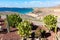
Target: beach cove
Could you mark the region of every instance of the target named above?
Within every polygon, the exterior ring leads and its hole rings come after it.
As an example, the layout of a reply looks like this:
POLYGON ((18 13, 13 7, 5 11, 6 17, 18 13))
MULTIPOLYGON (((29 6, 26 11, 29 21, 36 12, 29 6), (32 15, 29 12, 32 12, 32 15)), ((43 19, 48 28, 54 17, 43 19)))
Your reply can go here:
POLYGON ((2 7, 1 9, 0 7, 0 12, 16 12, 22 14, 28 14, 28 13, 33 11, 33 8, 8 8, 2 7))

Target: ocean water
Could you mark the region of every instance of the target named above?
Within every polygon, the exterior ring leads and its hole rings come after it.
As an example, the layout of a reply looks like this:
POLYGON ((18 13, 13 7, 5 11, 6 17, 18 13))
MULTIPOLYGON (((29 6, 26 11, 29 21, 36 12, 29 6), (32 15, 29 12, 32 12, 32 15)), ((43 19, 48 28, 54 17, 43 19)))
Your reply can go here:
POLYGON ((33 9, 31 8, 0 8, 0 12, 6 12, 4 11, 13 12, 17 12, 21 14, 26 14, 33 11, 33 9))

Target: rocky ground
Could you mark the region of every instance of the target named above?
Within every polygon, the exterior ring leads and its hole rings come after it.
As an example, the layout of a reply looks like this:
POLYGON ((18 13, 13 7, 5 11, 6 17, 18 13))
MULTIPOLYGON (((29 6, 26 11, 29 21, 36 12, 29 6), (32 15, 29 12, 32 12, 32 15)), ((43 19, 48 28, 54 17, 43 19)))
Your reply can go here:
POLYGON ((0 33, 0 40, 20 40, 20 37, 17 33, 15 28, 11 28, 10 30, 12 31, 9 33, 5 32, 7 31, 1 32, 0 33))
MULTIPOLYGON (((9 33, 4 32, 0 32, 0 40, 20 40, 20 36, 18 35, 16 31, 13 31, 17 29, 11 28, 11 32, 9 33)), ((34 17, 26 15, 21 15, 21 16, 24 20, 28 20, 26 19, 31 20, 31 22, 35 23, 33 24, 38 24, 39 26, 42 25, 39 21, 40 20, 38 20, 34 17)), ((54 36, 55 38, 55 33, 51 31, 50 34, 51 35, 46 38, 49 40, 55 40, 54 36)), ((60 36, 60 31, 58 33, 60 36)), ((10 12, 6 13, 7 14, 10 12)), ((45 29, 44 27, 43 29, 45 29)), ((4 14, 4 13, 3 12, 3 14, 4 14)), ((46 33, 46 35, 47 35, 47 34, 46 33)), ((59 40, 60 40, 60 39, 59 38, 59 40)))

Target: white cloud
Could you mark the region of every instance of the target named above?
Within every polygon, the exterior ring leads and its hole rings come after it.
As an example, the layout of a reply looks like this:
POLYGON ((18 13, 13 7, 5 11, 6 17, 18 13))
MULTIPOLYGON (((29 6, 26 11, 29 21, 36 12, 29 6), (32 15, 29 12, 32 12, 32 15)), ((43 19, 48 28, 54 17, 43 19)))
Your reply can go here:
POLYGON ((55 6, 60 4, 60 1, 55 1, 57 0, 53 1, 43 1, 45 2, 39 1, 33 1, 21 3, 24 4, 20 6, 23 7, 46 7, 55 6))
POLYGON ((45 7, 54 6, 60 4, 60 1, 58 0, 57 2, 56 0, 54 1, 50 0, 52 1, 48 0, 50 1, 27 1, 21 2, 23 1, 14 2, 10 1, 12 2, 0 2, 0 7, 45 7))
MULTIPOLYGON (((38 6, 43 4, 43 2, 37 1, 32 1, 28 2, 24 1, 26 2, 22 3, 24 7, 40 7, 38 6)), ((21 6, 22 6, 22 5, 21 4, 21 6)))
POLYGON ((33 4, 37 4, 35 3, 39 4, 43 4, 43 2, 37 1, 32 1, 28 3, 33 4))

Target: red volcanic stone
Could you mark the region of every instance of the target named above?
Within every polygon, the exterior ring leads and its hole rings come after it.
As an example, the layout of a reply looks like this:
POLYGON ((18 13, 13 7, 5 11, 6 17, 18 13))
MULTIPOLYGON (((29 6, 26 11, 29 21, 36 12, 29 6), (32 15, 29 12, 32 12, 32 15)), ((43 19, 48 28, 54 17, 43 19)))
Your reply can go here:
POLYGON ((1 40, 2 37, 2 40, 20 40, 20 37, 17 33, 16 28, 11 28, 11 31, 13 32, 6 33, 5 31, 1 32, 0 33, 0 40, 1 40))
POLYGON ((20 40, 20 36, 15 32, 9 32, 11 33, 4 34, 3 39, 4 40, 20 40))
POLYGON ((4 20, 2 19, 0 19, 0 22, 4 22, 4 20))

